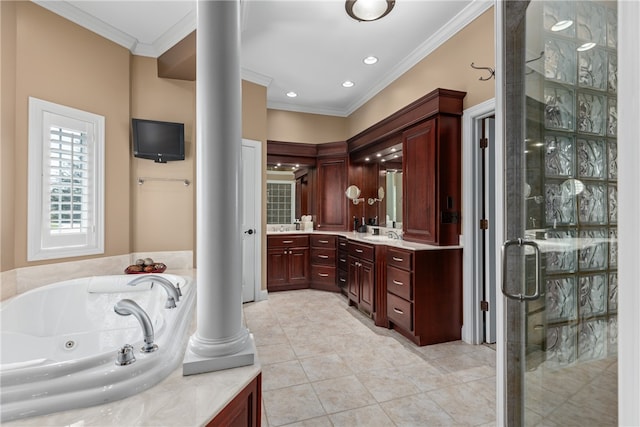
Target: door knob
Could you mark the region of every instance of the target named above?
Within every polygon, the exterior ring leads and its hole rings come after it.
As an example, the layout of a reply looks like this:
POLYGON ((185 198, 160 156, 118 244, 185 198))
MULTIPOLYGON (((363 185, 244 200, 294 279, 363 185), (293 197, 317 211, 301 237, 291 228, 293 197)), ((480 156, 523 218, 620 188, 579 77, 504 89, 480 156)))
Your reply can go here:
POLYGON ((254 229, 249 229, 247 230, 243 233, 251 235, 255 233, 257 231, 254 229))

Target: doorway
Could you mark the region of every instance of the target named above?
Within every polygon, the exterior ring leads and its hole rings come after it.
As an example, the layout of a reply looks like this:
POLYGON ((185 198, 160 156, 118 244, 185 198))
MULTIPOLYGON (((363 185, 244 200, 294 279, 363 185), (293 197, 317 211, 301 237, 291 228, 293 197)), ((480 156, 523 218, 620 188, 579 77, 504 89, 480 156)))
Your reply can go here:
POLYGON ((261 142, 243 138, 241 155, 242 161, 242 232, 242 291, 243 303, 258 300, 261 293, 261 241, 262 231, 261 227, 262 199, 262 147, 261 142))
POLYGON ((463 205, 470 207, 464 210, 468 213, 463 217, 464 275, 463 309, 464 315, 462 338, 466 343, 479 344, 487 343, 492 344, 496 342, 496 284, 495 255, 497 248, 495 230, 497 224, 493 210, 495 199, 495 178, 494 174, 496 149, 495 142, 495 100, 491 99, 463 111, 463 139, 464 143, 463 156, 463 205))

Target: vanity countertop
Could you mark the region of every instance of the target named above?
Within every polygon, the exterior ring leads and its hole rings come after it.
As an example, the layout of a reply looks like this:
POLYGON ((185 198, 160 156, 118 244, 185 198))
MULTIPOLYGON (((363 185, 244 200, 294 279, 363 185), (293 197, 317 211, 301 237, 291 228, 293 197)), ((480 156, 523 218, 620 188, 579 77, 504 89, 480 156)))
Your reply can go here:
MULTIPOLYGON (((159 383, 144 391, 124 399, 100 405, 76 409, 2 423, 3 427, 26 426, 94 426, 109 427, 132 426, 159 426, 176 427, 205 425, 232 401, 234 397, 261 373, 261 366, 256 353, 254 365, 213 372, 186 376, 182 376, 182 364, 159 383)), ((170 273, 189 275, 195 277, 195 270, 175 270, 170 273)), ((189 335, 195 331, 195 314, 189 335)), ((184 347, 186 348, 188 337, 184 337, 184 347)))
POLYGON ((461 245, 449 246, 441 246, 418 243, 397 239, 388 238, 384 234, 380 235, 373 235, 370 233, 361 233, 353 231, 330 231, 310 230, 306 231, 300 230, 289 230, 287 231, 267 231, 267 236, 288 235, 309 235, 316 234, 341 236, 353 241, 376 245, 385 245, 414 251, 431 250, 436 250, 459 249, 463 247, 461 245))

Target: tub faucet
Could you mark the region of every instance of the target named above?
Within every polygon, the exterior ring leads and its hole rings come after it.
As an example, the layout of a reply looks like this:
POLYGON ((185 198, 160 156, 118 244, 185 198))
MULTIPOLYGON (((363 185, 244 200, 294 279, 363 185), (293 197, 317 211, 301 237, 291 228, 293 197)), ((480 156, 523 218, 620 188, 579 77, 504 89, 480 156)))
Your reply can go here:
POLYGON ((125 316, 132 315, 138 320, 143 330, 144 342, 145 343, 141 350, 143 352, 147 353, 155 351, 158 347, 154 342, 154 332, 152 323, 148 315, 135 301, 128 299, 123 299, 114 304, 114 311, 119 315, 125 316))
POLYGON ((166 291, 168 296, 165 306, 165 308, 175 308, 176 304, 179 300, 180 294, 171 282, 167 279, 161 276, 155 275, 143 275, 126 283, 130 286, 134 286, 138 284, 149 280, 155 282, 157 281, 166 291))

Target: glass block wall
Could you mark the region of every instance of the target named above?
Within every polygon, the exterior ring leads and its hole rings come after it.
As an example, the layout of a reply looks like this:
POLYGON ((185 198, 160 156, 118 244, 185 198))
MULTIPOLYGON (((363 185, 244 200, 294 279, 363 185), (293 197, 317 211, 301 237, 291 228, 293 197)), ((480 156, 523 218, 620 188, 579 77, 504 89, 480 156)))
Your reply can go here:
POLYGON ((615 355, 617 351, 617 149, 616 141, 617 131, 617 27, 616 4, 588 2, 544 2, 542 18, 545 30, 541 41, 543 47, 539 61, 543 71, 533 76, 541 101, 527 101, 537 105, 538 117, 528 117, 527 138, 531 145, 526 156, 536 156, 537 160, 527 162, 531 169, 527 172, 532 196, 527 199, 527 228, 546 232, 546 240, 559 244, 544 253, 543 277, 547 326, 543 344, 547 363, 563 365, 615 355), (574 25, 558 30, 559 17, 572 17, 574 25))
POLYGON ((293 223, 292 212, 292 207, 295 203, 294 196, 294 187, 292 183, 286 182, 288 183, 267 182, 267 224, 289 224, 293 223))

